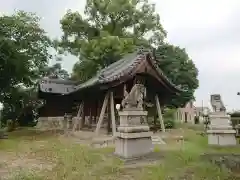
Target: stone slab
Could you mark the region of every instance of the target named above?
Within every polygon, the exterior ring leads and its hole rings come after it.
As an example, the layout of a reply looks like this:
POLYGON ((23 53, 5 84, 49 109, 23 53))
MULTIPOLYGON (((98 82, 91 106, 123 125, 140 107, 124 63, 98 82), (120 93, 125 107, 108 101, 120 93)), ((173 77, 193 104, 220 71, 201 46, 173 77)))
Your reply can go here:
POLYGON ((210 121, 210 123, 209 130, 207 130, 208 138, 208 144, 210 145, 227 146, 236 145, 237 143, 235 135, 236 135, 236 131, 234 130, 233 129, 231 123, 230 116, 225 113, 221 112, 214 112, 209 115, 210 121))
POLYGON ((118 112, 119 116, 135 116, 133 115, 140 116, 147 116, 148 112, 147 111, 143 111, 135 110, 133 111, 120 111, 118 112))
POLYGON ((119 156, 114 153, 113 155, 118 157, 119 159, 123 161, 124 165, 128 165, 127 166, 123 166, 128 168, 131 167, 133 165, 135 166, 133 167, 138 167, 138 164, 145 163, 144 167, 145 166, 149 164, 145 164, 148 163, 157 162, 162 159, 164 158, 164 154, 159 152, 151 152, 142 156, 129 158, 124 158, 119 156))
POLYGON ((227 146, 236 145, 237 143, 235 136, 235 134, 231 133, 216 133, 218 134, 214 133, 209 133, 208 136, 208 144, 210 145, 214 145, 227 146))
POLYGON ((233 129, 232 126, 210 126, 209 129, 212 130, 222 130, 220 131, 227 130, 225 131, 229 130, 232 130, 233 129))
POLYGON ((115 141, 115 155, 117 155, 117 156, 125 159, 132 158, 138 158, 142 156, 144 156, 152 152, 153 152, 153 146, 151 138, 151 136, 149 137, 144 137, 135 139, 131 138, 132 139, 126 138, 117 138, 115 141))
POLYGON ((166 144, 166 143, 161 137, 157 136, 153 136, 151 138, 152 140, 152 144, 166 144))
POLYGON ((146 138, 150 137, 150 139, 153 134, 153 132, 144 132, 134 133, 130 133, 116 132, 115 136, 119 138, 126 139, 133 139, 142 138, 146 138))
POLYGON ((63 116, 58 116, 60 117, 40 117, 38 118, 38 122, 36 126, 37 129, 42 130, 56 130, 65 129, 67 127, 68 129, 72 129, 72 121, 66 121, 63 116))
POLYGON ((150 130, 149 126, 143 125, 139 126, 119 126, 118 129, 119 132, 127 133, 142 132, 148 132, 150 130))
POLYGON ((213 112, 209 114, 209 117, 220 118, 230 118, 230 115, 226 114, 227 113, 217 112, 213 112))
POLYGON ((208 132, 206 133, 211 134, 236 134, 236 131, 232 129, 211 129, 206 131, 208 132))
POLYGON ((227 126, 225 127, 230 126, 231 126, 231 121, 229 117, 211 117, 210 115, 210 125, 213 126, 218 126, 216 127, 221 126, 227 126))

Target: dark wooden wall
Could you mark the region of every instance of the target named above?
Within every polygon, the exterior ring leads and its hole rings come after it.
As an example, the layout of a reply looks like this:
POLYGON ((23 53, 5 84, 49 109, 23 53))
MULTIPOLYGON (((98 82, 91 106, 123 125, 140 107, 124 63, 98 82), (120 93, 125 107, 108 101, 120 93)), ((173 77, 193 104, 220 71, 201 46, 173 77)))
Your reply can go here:
POLYGON ((49 95, 45 96, 45 104, 39 109, 39 113, 40 117, 49 117, 64 116, 65 113, 68 113, 72 111, 72 103, 71 99, 66 98, 68 97, 57 95, 49 95))
MULTIPOLYGON (((39 110, 40 116, 47 117, 62 116, 66 113, 70 113, 74 116, 76 116, 78 111, 78 107, 83 100, 84 102, 84 116, 90 116, 99 117, 105 96, 108 91, 112 91, 114 95, 114 107, 116 104, 120 104, 123 98, 123 93, 124 85, 123 83, 116 86, 106 90, 104 90, 99 87, 94 89, 86 90, 84 92, 67 95, 55 95, 48 93, 44 96, 45 101, 46 99, 46 104, 39 110)), ((163 106, 170 96, 169 92, 155 79, 153 77, 146 75, 142 75, 146 78, 145 85, 147 89, 147 96, 146 101, 150 102, 155 104, 155 99, 154 99, 156 92, 159 96, 161 106, 163 106)), ((128 92, 130 91, 134 83, 135 78, 125 82, 128 92)))

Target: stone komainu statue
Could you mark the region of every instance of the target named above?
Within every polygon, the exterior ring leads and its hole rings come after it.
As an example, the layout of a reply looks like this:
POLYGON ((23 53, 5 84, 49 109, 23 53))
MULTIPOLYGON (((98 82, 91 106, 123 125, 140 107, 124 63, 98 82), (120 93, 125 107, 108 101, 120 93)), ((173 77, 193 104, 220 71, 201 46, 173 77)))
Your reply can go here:
POLYGON ((123 108, 135 108, 142 109, 143 107, 143 102, 144 98, 146 95, 146 89, 144 85, 140 84, 135 84, 129 93, 126 90, 126 88, 124 88, 124 94, 125 98, 121 101, 123 102, 121 103, 123 108))
POLYGON ((210 98, 211 105, 212 107, 214 112, 220 112, 218 111, 223 112, 227 111, 226 110, 226 107, 224 105, 220 94, 212 94, 210 98))

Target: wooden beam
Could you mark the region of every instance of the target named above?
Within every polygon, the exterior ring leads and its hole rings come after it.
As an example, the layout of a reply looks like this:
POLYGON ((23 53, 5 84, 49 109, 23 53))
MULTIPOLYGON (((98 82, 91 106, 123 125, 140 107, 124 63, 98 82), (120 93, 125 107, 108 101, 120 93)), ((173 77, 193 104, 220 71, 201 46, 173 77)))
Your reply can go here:
POLYGON ((107 106, 109 98, 109 92, 107 92, 105 96, 104 100, 100 114, 96 129, 95 132, 97 136, 99 133, 99 131, 101 127, 102 121, 103 123, 104 116, 107 106))
POLYGON ((162 130, 162 132, 165 132, 165 128, 163 119, 161 109, 158 95, 155 95, 155 98, 157 110, 160 122, 162 130))
POLYGON ((114 137, 116 133, 116 123, 115 114, 115 110, 114 101, 113 92, 110 92, 110 107, 111 113, 112 127, 112 131, 114 137))

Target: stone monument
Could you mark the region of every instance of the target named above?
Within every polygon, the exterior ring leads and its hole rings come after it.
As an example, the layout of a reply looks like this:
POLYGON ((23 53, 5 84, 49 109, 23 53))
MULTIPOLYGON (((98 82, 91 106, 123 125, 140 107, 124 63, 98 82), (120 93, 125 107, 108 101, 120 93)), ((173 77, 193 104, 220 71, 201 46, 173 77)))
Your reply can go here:
POLYGON ((213 108, 213 112, 209 114, 210 125, 209 126, 209 130, 207 130, 208 138, 208 144, 211 145, 228 146, 232 145, 236 145, 237 143, 235 135, 236 135, 236 131, 234 130, 233 129, 231 123, 231 119, 229 115, 227 115, 226 110, 221 99, 221 96, 218 94, 214 94, 216 95, 211 95, 211 104, 213 108))
POLYGON ((150 129, 147 123, 147 116, 148 112, 143 110, 143 99, 145 95, 145 89, 144 85, 140 84, 135 84, 129 94, 125 89, 124 97, 125 96, 122 102, 122 107, 123 107, 122 111, 119 111, 120 122, 120 126, 118 128, 118 132, 116 133, 115 148, 115 154, 121 158, 125 159, 129 159, 141 157, 148 154, 148 153, 152 152, 153 148, 151 137, 153 134, 150 129))

